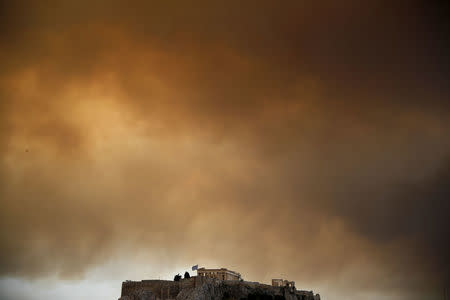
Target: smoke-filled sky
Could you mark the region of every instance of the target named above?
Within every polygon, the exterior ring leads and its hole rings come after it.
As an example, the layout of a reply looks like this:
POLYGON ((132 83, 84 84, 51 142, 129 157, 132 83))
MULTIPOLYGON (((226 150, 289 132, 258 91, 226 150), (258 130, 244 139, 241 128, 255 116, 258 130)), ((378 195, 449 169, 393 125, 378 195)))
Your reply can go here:
POLYGON ((450 113, 448 5, 422 1, 257 1, 0 1, 0 299, 117 299, 122 281, 129 279, 170 278, 196 264, 207 267, 226 267, 240 272, 246 280, 268 283, 272 277, 295 280, 298 288, 320 293, 323 299, 351 300, 372 299, 443 299, 444 291, 450 287, 450 113))

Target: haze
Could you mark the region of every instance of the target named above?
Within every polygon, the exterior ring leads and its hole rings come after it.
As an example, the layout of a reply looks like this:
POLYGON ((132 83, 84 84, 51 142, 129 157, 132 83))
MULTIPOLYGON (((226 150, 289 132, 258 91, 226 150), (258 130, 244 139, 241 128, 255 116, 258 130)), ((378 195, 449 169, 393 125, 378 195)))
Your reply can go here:
POLYGON ((449 5, 417 1, 252 1, 0 1, 0 299, 118 299, 121 282, 128 279, 170 278, 196 264, 208 267, 225 267, 239 271, 246 280, 265 282, 280 277, 296 281, 297 289, 315 290, 324 299, 441 299, 449 286, 450 220, 450 128, 448 23, 445 18, 449 5))

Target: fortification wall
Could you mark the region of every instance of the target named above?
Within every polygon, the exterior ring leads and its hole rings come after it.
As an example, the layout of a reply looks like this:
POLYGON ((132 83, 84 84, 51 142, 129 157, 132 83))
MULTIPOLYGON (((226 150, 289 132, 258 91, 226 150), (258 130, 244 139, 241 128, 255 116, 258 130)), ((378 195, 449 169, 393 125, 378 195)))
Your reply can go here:
POLYGON ((276 287, 255 282, 237 281, 224 281, 216 279, 203 277, 193 277, 177 281, 155 280, 145 280, 136 282, 130 281, 123 282, 122 287, 121 300, 197 300, 220 299, 276 300, 320 300, 319 295, 315 295, 310 291, 299 291, 292 287, 276 287))
POLYGON ((192 277, 187 279, 183 279, 179 281, 157 280, 128 281, 123 282, 122 285, 121 297, 126 296, 130 297, 132 300, 132 296, 140 292, 144 292, 148 291, 152 293, 155 297, 157 299, 165 300, 170 299, 175 299, 178 294, 182 289, 189 288, 194 288, 196 285, 196 277, 192 277))

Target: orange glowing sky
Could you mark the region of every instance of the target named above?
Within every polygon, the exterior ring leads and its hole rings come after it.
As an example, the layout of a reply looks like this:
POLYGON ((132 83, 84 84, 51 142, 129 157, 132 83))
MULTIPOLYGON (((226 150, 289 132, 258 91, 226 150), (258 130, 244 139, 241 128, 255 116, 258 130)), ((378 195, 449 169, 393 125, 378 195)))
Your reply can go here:
POLYGON ((246 280, 265 282, 278 277, 295 280, 299 289, 313 290, 326 299, 442 299, 443 290, 449 286, 450 106, 448 46, 445 16, 448 6, 416 1, 288 1, 283 3, 264 1, 151 1, 127 3, 118 1, 0 1, 0 262, 0 299, 110 299, 119 296, 120 283, 127 279, 168 278, 197 264, 208 267, 226 267, 239 271, 246 280))

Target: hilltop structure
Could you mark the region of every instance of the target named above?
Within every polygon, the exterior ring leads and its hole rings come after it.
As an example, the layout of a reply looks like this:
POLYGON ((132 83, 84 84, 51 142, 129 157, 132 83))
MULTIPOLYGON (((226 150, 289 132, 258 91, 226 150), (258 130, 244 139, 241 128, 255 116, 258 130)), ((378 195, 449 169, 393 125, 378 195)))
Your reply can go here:
POLYGON ((229 270, 225 268, 215 269, 210 269, 200 268, 196 271, 198 272, 198 276, 208 277, 209 278, 214 278, 222 280, 241 280, 241 274, 234 271, 229 270))
POLYGON ((294 281, 279 279, 272 279, 272 285, 263 284, 256 282, 252 282, 244 281, 239 273, 225 268, 215 269, 198 268, 198 275, 176 281, 158 280, 126 281, 122 283, 121 300, 248 300, 320 300, 320 295, 315 294, 311 291, 296 290, 294 281))
POLYGON ((281 279, 272 279, 272 286, 283 287, 283 286, 288 287, 295 287, 295 283, 294 281, 290 281, 281 279))

